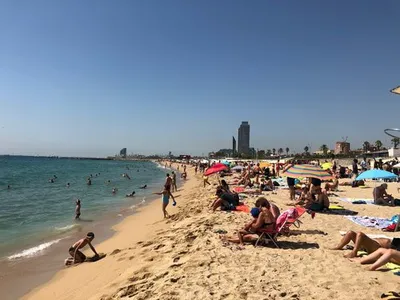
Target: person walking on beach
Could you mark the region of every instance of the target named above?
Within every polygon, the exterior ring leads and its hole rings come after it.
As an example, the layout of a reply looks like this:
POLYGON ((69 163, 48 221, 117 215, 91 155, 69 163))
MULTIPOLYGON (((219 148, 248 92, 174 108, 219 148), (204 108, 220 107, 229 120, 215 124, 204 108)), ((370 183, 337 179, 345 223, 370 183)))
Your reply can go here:
POLYGON ((75 219, 80 219, 81 212, 80 211, 81 207, 81 203, 80 199, 77 199, 76 202, 75 215, 75 219))
POLYGON ((173 200, 173 206, 177 205, 174 197, 171 193, 169 189, 168 191, 164 186, 164 190, 162 192, 158 192, 152 193, 158 195, 162 195, 162 210, 164 215, 164 219, 167 218, 169 218, 169 215, 167 211, 166 210, 167 205, 168 207, 169 201, 170 196, 173 200))
POLYGON ((93 232, 89 232, 85 238, 81 239, 76 242, 70 247, 68 251, 70 255, 71 255, 73 259, 72 264, 85 262, 86 258, 86 256, 79 250, 81 249, 87 245, 89 245, 89 246, 94 253, 97 258, 99 255, 94 248, 91 243, 93 240, 95 236, 93 232))
POLYGON ((178 190, 177 188, 176 181, 176 174, 173 170, 172 173, 172 191, 174 191, 174 192, 178 190))

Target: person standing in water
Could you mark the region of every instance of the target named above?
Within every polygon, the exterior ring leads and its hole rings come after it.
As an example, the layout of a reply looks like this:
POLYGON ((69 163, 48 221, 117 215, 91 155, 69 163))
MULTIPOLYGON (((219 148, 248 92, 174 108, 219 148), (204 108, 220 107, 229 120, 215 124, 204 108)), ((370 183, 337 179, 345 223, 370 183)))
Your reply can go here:
POLYGON ((81 203, 80 199, 77 199, 76 202, 75 215, 75 219, 80 219, 81 212, 80 211, 81 207, 81 203))
POLYGON ((174 191, 174 192, 178 190, 177 188, 176 181, 176 174, 173 170, 172 173, 172 191, 174 191))
POLYGON ((173 206, 177 205, 174 197, 171 193, 169 189, 168 191, 165 187, 163 191, 158 193, 159 192, 152 193, 158 195, 162 195, 162 210, 164 215, 164 219, 167 218, 169 218, 169 215, 167 211, 166 210, 167 205, 168 207, 169 201, 170 196, 173 200, 173 206))

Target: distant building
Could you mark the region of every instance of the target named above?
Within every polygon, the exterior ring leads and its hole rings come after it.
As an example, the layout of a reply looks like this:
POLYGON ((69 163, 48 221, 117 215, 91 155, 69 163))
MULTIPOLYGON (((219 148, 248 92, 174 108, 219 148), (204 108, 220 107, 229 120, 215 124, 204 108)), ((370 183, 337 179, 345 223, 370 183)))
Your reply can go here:
POLYGON ((256 158, 257 153, 255 149, 256 148, 251 147, 253 148, 249 148, 249 152, 248 153, 252 158, 256 158))
POLYGON ((120 156, 124 158, 126 158, 127 154, 127 148, 124 148, 120 150, 120 156))
POLYGON ((345 155, 350 153, 350 143, 346 142, 336 142, 335 147, 334 153, 337 154, 345 154, 345 155))
POLYGON ((232 156, 234 157, 236 153, 236 141, 235 137, 232 137, 232 156))
POLYGON ((238 130, 238 153, 240 154, 244 154, 249 155, 250 149, 250 126, 248 122, 249 121, 242 121, 242 123, 240 126, 238 130))

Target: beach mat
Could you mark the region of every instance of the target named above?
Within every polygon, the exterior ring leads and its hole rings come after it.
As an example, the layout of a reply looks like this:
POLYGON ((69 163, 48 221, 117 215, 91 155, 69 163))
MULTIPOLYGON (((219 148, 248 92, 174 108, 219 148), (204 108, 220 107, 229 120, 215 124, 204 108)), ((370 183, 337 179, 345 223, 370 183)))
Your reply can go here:
POLYGON ((335 215, 352 216, 356 215, 359 213, 357 212, 352 210, 346 209, 330 209, 326 211, 314 211, 317 213, 328 214, 335 215))
POLYGON ((238 205, 240 206, 236 206, 236 210, 235 211, 241 212, 250 213, 250 207, 246 205, 238 205))
POLYGON ((353 204, 374 204, 374 200, 372 199, 353 198, 345 198, 339 197, 341 198, 337 198, 341 201, 353 204))
POLYGON ((388 219, 382 218, 373 217, 365 216, 344 216, 347 218, 351 221, 361 226, 370 228, 383 229, 387 227, 392 224, 392 221, 388 219))

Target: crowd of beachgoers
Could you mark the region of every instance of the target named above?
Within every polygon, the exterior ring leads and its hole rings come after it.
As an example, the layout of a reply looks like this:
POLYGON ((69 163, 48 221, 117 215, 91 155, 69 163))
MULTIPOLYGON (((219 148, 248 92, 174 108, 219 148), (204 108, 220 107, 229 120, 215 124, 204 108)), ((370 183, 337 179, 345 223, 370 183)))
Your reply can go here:
POLYGON ((377 299, 380 295, 390 297, 396 293, 384 293, 397 289, 400 272, 400 245, 396 232, 399 221, 396 208, 397 178, 393 172, 392 177, 364 179, 356 179, 367 172, 385 172, 383 164, 368 165, 354 160, 352 166, 345 166, 345 177, 340 173, 343 167, 333 161, 297 161, 273 162, 210 160, 194 161, 165 161, 159 162, 182 178, 182 186, 176 187, 168 173, 160 193, 161 199, 152 204, 142 220, 139 213, 135 224, 128 222, 119 239, 107 243, 108 248, 101 244, 95 247, 107 254, 107 258, 85 268, 85 275, 71 268, 64 281, 77 277, 83 283, 79 294, 64 287, 62 279, 39 290, 31 299, 46 299, 46 295, 57 295, 64 299, 78 299, 82 295, 90 295, 90 299, 272 299, 377 299), (173 207, 167 206, 171 197, 180 201, 173 207), (100 269, 110 269, 109 275, 99 275, 100 269), (148 233, 135 240, 137 230, 148 233), (154 211, 154 221, 149 220, 154 211))

